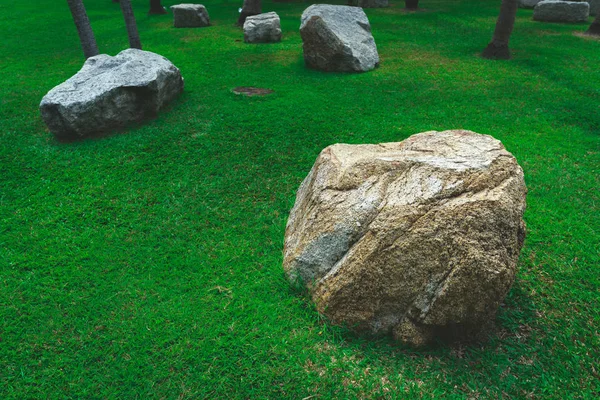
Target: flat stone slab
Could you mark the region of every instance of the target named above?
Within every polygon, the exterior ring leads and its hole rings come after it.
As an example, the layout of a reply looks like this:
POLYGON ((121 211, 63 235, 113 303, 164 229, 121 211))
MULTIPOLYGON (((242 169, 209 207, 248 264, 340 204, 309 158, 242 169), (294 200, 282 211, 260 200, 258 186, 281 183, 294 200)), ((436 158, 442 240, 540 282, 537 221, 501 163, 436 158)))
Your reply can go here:
POLYGON ((569 23, 582 22, 586 22, 589 16, 590 7, 587 2, 553 1, 546 0, 540 2, 534 7, 533 18, 534 20, 544 22, 565 22, 569 23))
POLYGON ((381 8, 388 7, 389 5, 389 0, 348 0, 348 5, 350 6, 354 6, 364 8, 381 8))
POLYGON ((206 27, 210 25, 210 21, 208 13, 204 5, 198 4, 192 4, 186 3, 170 6, 173 12, 174 22, 174 27, 179 28, 202 27, 206 27))
POLYGON ((88 58, 81 70, 71 78, 49 91, 41 101, 40 110, 45 123, 53 134, 59 138, 66 139, 78 138, 99 134, 103 134, 155 116, 165 105, 180 94, 184 86, 180 71, 169 60, 157 54, 136 49, 127 49, 112 57, 104 54, 88 58))
POLYGON ((271 43, 280 42, 281 40, 282 33, 280 25, 280 17, 274 12, 269 12, 247 17, 243 27, 245 43, 271 43))
POLYGON ((457 327, 474 334, 494 321, 496 312, 514 281, 519 255, 525 235, 524 213, 526 193, 523 171, 513 156, 493 137, 462 130, 434 131, 416 134, 401 142, 363 145, 334 144, 323 150, 298 190, 295 203, 288 220, 285 235, 283 268, 292 284, 307 288, 317 309, 333 323, 373 335, 393 334, 398 340, 415 345, 426 344, 440 333, 457 327))
POLYGON ((300 31, 303 43, 304 58, 306 65, 310 68, 326 71, 343 72, 362 72, 371 70, 379 65, 379 57, 368 19, 362 8, 357 7, 319 4, 308 7, 302 14, 300 31))

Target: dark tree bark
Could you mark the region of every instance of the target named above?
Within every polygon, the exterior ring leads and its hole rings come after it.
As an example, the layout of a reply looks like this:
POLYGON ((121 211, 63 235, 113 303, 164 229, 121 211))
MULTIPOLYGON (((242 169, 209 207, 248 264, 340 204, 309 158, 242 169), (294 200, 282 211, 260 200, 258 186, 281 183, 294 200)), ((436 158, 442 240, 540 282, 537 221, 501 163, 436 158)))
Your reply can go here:
POLYGON ((131 5, 130 0, 120 0, 120 3, 126 26, 129 40, 130 48, 142 49, 141 41, 139 35, 137 28, 136 22, 131 5))
POLYGON ((418 8, 418 4, 419 0, 405 0, 405 9, 410 10, 415 10, 418 8))
POLYGON ((150 7, 149 14, 166 14, 167 12, 164 8, 161 3, 161 0, 150 0, 150 7))
POLYGON ((236 25, 243 26, 244 23, 247 17, 250 16, 257 15, 261 13, 261 0, 244 0, 242 10, 239 18, 236 25))
POLYGON ((510 37, 514 26, 518 4, 518 0, 502 0, 499 17, 498 17, 494 33, 492 40, 482 52, 482 57, 492 59, 510 59, 511 57, 510 50, 508 46, 510 37))
POLYGON ((82 0, 67 0, 73 19, 77 29, 84 54, 86 59, 99 54, 97 44, 84 6, 82 0))
POLYGON ((600 13, 599 11, 594 20, 588 29, 585 33, 588 35, 595 36, 600 36, 600 13))

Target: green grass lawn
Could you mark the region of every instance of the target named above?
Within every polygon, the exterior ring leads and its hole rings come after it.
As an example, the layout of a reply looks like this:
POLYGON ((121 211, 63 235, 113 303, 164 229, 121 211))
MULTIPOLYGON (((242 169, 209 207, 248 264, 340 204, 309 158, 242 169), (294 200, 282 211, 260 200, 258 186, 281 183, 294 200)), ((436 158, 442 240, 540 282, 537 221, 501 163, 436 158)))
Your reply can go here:
MULTIPOLYGON (((491 39, 500 1, 485 0, 422 0, 423 13, 405 13, 399 0, 387 9, 366 9, 381 58, 381 67, 364 75, 324 73, 304 68, 299 31, 299 16, 310 3, 263 3, 263 10, 280 13, 284 38, 280 44, 248 45, 234 24, 242 1, 204 0, 214 26, 198 29, 173 29, 171 15, 147 16, 148 0, 133 0, 144 49, 164 55, 183 71, 185 93, 155 120, 122 134, 71 143, 58 143, 46 129, 37 110, 43 94, 78 71, 84 57, 65 1, 44 0, 0 2, 0 399, 69 398, 308 398, 592 398, 600 396, 600 41, 575 36, 588 25, 534 23, 531 10, 519 10, 511 45, 515 58, 510 61, 489 61, 476 56, 491 39), (488 134, 502 141, 523 166, 528 187, 527 236, 515 284, 498 316, 498 332, 485 344, 440 345, 427 350, 413 350, 384 339, 370 341, 326 324, 303 296, 290 289, 281 267, 284 227, 298 187, 322 148, 333 143, 372 143, 402 140, 417 132, 460 128, 488 134), (267 87, 276 93, 259 99, 236 96, 229 91, 236 86, 267 87)), ((101 53, 116 54, 128 45, 119 6, 109 0, 85 0, 101 53)))

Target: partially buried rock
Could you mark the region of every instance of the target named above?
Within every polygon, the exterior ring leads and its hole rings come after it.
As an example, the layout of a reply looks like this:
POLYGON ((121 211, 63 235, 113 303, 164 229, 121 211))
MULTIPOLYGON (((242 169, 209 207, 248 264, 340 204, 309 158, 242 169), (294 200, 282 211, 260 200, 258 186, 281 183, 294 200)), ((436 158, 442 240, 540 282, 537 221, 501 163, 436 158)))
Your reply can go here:
POLYGON ((135 49, 127 49, 113 57, 104 54, 89 58, 77 74, 48 92, 41 101, 40 110, 45 123, 55 136, 66 139, 105 133, 153 117, 170 101, 179 95, 183 89, 183 80, 179 70, 167 59, 154 53, 135 49))
POLYGON ((363 8, 379 8, 388 7, 389 5, 389 0, 349 0, 347 5, 354 6, 355 6, 363 8))
POLYGON ((243 26, 245 43, 272 43, 281 41, 280 17, 274 12, 270 12, 252 16, 248 16, 243 26))
POLYGON ((202 27, 206 27, 210 25, 210 21, 208 13, 204 5, 198 4, 187 4, 174 5, 170 7, 173 11, 174 27, 179 28, 202 27))
POLYGON ((350 72, 360 72, 374 69, 380 63, 375 42, 373 38, 367 16, 361 8, 348 6, 326 5, 311 5, 302 14, 300 31, 303 42, 304 59, 308 67, 325 71, 350 72))
POLYGON ((533 14, 533 19, 537 21, 546 22, 568 22, 572 23, 577 22, 584 22, 588 20, 590 8, 589 3, 585 2, 547 0, 539 2, 535 6, 533 14))
POLYGON ((513 156, 493 137, 462 130, 451 131, 419 133, 402 142, 371 145, 335 144, 324 149, 300 187, 287 224, 284 249, 284 269, 291 283, 307 287, 318 309, 333 323, 347 326, 357 331, 378 335, 393 334, 398 340, 419 346, 450 332, 480 334, 482 327, 492 325, 497 310, 514 281, 517 263, 525 234, 524 214, 526 191, 522 170, 513 156))

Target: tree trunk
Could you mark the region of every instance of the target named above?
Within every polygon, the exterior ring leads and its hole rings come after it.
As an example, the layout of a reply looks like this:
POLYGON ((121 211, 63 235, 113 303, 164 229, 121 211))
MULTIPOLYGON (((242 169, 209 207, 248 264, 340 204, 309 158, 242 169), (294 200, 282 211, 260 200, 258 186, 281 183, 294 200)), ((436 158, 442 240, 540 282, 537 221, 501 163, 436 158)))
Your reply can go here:
POLYGON ((130 0, 120 0, 120 3, 126 26, 129 40, 130 48, 142 49, 142 47, 137 27, 130 0))
POLYGON ((238 27, 243 25, 247 17, 250 16, 257 15, 261 13, 261 0, 244 0, 242 10, 239 18, 237 22, 238 27))
POLYGON ((594 20, 588 29, 585 33, 588 35, 595 36, 600 36, 600 12, 598 12, 594 20))
POLYGON ((492 59, 510 59, 511 57, 510 50, 508 46, 510 37, 514 26, 518 4, 518 0, 502 0, 499 17, 498 17, 492 41, 488 45, 482 52, 482 57, 492 59))
POLYGON ((415 10, 418 8, 418 4, 419 0, 405 0, 405 9, 410 10, 415 10))
POLYGON ((150 7, 149 14, 166 14, 167 12, 164 8, 161 3, 161 0, 150 0, 150 7))
POLYGON ((73 19, 77 29, 84 54, 86 59, 99 54, 97 44, 84 6, 82 0, 67 0, 73 19))

